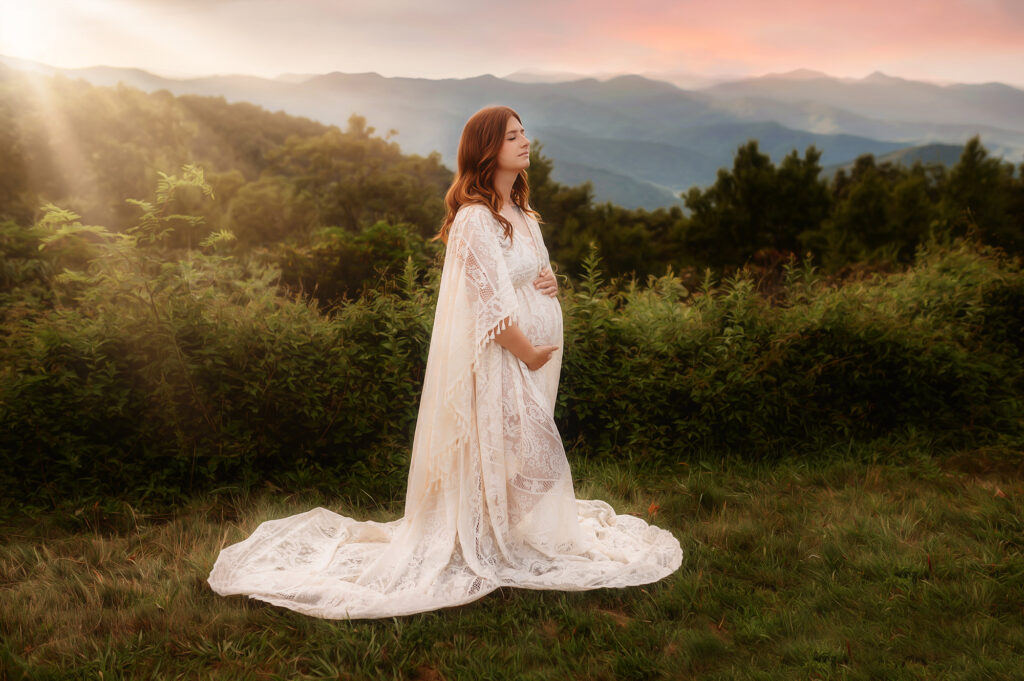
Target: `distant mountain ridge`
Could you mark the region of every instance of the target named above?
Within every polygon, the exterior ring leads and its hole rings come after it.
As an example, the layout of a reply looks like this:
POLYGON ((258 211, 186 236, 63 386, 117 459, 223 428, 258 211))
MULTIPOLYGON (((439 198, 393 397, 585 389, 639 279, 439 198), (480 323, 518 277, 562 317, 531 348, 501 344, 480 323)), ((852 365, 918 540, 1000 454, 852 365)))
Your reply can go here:
POLYGON ((776 164, 795 148, 801 156, 810 144, 822 151, 821 165, 835 168, 853 161, 860 153, 883 155, 932 144, 961 146, 976 133, 991 153, 1019 163, 1024 152, 1024 91, 1000 83, 944 86, 901 79, 877 73, 863 79, 840 79, 809 70, 720 82, 698 89, 682 89, 675 84, 634 74, 617 75, 606 80, 587 77, 551 82, 512 79, 486 75, 460 79, 388 78, 376 73, 283 74, 274 79, 237 75, 182 79, 164 78, 142 70, 105 67, 62 69, 0 56, 0 63, 21 72, 63 75, 110 87, 120 82, 150 92, 163 89, 173 93, 218 96, 345 127, 351 113, 362 114, 381 136, 393 129, 404 152, 426 155, 436 150, 446 165, 454 169, 459 134, 467 117, 482 106, 505 102, 521 113, 529 135, 554 162, 553 179, 570 185, 592 180, 597 202, 610 201, 628 208, 682 205, 679 194, 692 186, 712 184, 720 167, 731 167, 736 149, 753 137, 776 164))
MULTIPOLYGON (((935 143, 913 147, 907 147, 889 153, 876 156, 875 161, 878 166, 887 162, 906 166, 910 166, 919 161, 923 163, 939 163, 950 166, 957 162, 963 149, 957 145, 935 143)), ((827 166, 823 168, 823 176, 833 177, 837 171, 841 169, 848 171, 852 169, 854 162, 827 166)))
POLYGON ((718 84, 701 91, 717 99, 758 97, 779 102, 813 102, 874 119, 900 121, 925 121, 942 124, 961 124, 967 119, 974 123, 1009 130, 1024 131, 1024 91, 999 83, 942 86, 899 78, 876 72, 861 80, 845 81, 822 75, 797 78, 773 75, 718 84))

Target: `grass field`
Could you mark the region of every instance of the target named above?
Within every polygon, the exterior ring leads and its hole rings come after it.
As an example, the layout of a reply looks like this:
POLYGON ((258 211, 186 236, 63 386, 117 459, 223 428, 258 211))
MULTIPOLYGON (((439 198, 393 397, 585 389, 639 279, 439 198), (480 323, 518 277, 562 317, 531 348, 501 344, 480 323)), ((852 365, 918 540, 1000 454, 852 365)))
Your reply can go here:
POLYGON ((673 531, 685 548, 682 569, 658 583, 625 589, 562 593, 504 588, 466 606, 387 620, 330 621, 312 618, 244 597, 222 598, 204 582, 220 547, 245 538, 260 522, 321 506, 362 519, 390 520, 402 515, 400 499, 377 506, 342 506, 323 495, 270 489, 244 496, 206 496, 168 515, 143 515, 125 503, 119 513, 90 508, 6 520, 0 552, 0 665, 6 678, 437 679, 1024 679, 1024 471, 1020 452, 993 450, 940 455, 902 451, 899 463, 883 463, 887 448, 876 443, 871 451, 823 455, 823 462, 787 461, 771 464, 689 461, 673 472, 646 475, 606 465, 573 461, 577 498, 605 498, 621 513, 637 514, 673 531))

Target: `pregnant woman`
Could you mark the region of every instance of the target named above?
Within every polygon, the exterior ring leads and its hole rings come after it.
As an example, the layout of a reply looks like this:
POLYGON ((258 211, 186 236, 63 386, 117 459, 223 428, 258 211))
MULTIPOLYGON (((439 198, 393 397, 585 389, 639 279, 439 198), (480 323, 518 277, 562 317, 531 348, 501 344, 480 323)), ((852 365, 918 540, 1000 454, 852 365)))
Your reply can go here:
POLYGON ((537 589, 578 590, 647 584, 673 573, 682 563, 682 549, 674 535, 631 515, 617 515, 605 501, 576 499, 569 465, 553 417, 562 359, 562 312, 541 231, 528 201, 529 143, 519 115, 507 106, 492 106, 476 112, 464 126, 458 152, 458 171, 445 199, 449 211, 438 236, 447 244, 411 458, 403 518, 390 522, 358 521, 322 508, 261 524, 246 540, 222 549, 207 581, 221 595, 242 594, 313 616, 334 619, 377 618, 421 612, 471 602, 502 586, 537 589))

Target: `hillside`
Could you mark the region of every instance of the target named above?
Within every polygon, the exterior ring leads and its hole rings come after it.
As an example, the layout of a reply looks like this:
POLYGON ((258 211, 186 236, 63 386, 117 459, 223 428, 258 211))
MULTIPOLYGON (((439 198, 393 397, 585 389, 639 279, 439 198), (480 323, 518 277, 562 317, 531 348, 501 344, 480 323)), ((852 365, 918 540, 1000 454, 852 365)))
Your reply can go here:
MULTIPOLYGON (((628 208, 682 205, 678 195, 692 185, 709 185, 742 144, 755 138, 777 161, 794 149, 801 152, 811 145, 823 151, 824 164, 842 165, 867 152, 878 155, 932 143, 961 145, 977 134, 995 155, 1013 159, 1024 152, 1024 92, 1001 84, 940 87, 877 75, 863 80, 838 79, 811 72, 729 82, 693 90, 635 75, 562 81, 526 82, 486 75, 462 79, 386 78, 376 73, 301 75, 270 79, 242 76, 221 76, 178 80, 158 77, 135 69, 94 68, 62 71, 68 76, 107 86, 121 82, 149 91, 222 96, 229 102, 246 102, 343 127, 353 112, 366 117, 379 131, 396 131, 391 138, 406 152, 426 156, 437 151, 443 163, 453 169, 459 133, 467 117, 486 104, 508 102, 522 114, 531 139, 543 144, 554 163, 554 180, 569 184, 581 181, 578 169, 592 176, 598 202, 609 200, 628 208), (671 163, 658 160, 650 145, 664 146, 671 163)), ((46 70, 46 66, 17 63, 17 67, 46 70)))

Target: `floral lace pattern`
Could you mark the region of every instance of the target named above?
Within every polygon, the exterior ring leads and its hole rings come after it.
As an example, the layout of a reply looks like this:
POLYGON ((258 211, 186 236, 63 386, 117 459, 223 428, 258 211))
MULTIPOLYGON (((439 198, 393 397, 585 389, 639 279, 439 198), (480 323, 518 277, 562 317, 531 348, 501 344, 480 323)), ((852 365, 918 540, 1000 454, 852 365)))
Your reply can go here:
POLYGON ((358 521, 324 508, 261 523, 247 539, 222 549, 207 581, 217 593, 245 595, 313 616, 333 619, 390 617, 464 604, 503 586, 539 589, 576 590, 646 584, 669 575, 681 566, 682 550, 675 536, 636 517, 617 513, 605 501, 576 499, 568 461, 553 417, 561 365, 563 336, 562 311, 557 299, 543 294, 531 284, 549 259, 537 222, 523 214, 528 233, 516 233, 510 241, 485 205, 461 206, 449 235, 411 459, 404 517, 391 522, 358 521), (534 345, 552 344, 560 349, 536 372, 492 340, 513 321, 534 345))

